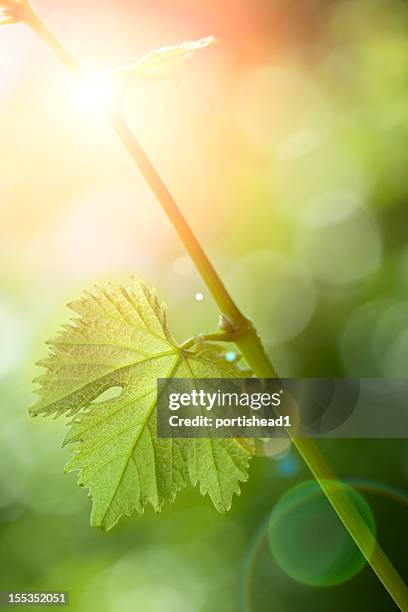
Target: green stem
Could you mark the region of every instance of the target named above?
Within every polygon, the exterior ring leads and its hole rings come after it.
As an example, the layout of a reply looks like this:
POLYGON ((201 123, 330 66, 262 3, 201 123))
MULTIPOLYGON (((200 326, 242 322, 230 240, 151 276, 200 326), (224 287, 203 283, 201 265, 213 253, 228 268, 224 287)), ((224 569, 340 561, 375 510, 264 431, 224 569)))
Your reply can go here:
POLYGON ((150 160, 136 139, 120 111, 115 109, 110 114, 110 122, 122 143, 150 186, 190 255, 198 271, 221 311, 240 329, 248 328, 250 323, 240 311, 229 294, 214 267, 207 256, 163 181, 150 160))
MULTIPOLYGON (((127 151, 141 172, 163 208, 189 253, 206 285, 222 313, 227 316, 238 333, 234 337, 234 342, 258 378, 275 378, 277 374, 252 323, 241 312, 234 302, 160 176, 133 134, 119 110, 115 108, 109 115, 110 123, 127 151)), ((335 477, 312 440, 291 437, 292 441, 321 487, 342 522, 382 583, 401 610, 408 611, 408 589, 396 570, 377 542, 350 498, 345 488, 335 477)), ((30 27, 48 46, 69 71, 76 77, 81 77, 81 67, 55 36, 31 9, 26 9, 24 15, 24 20, 30 27)))
POLYGON ((187 350, 193 347, 196 343, 198 339, 208 342, 235 342, 234 335, 231 335, 224 332, 214 332, 216 333, 202 334, 190 338, 181 344, 180 349, 187 350))

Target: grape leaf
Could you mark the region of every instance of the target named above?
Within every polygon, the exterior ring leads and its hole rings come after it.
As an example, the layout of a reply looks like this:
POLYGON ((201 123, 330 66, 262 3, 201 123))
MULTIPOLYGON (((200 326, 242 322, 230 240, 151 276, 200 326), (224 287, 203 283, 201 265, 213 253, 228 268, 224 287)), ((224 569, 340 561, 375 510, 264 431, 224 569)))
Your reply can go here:
POLYGON ((178 44, 161 47, 150 52, 137 61, 129 65, 116 67, 107 71, 112 76, 125 76, 127 81, 131 77, 154 78, 173 78, 184 64, 193 56, 196 51, 207 47, 213 44, 216 40, 214 36, 208 36, 202 39, 191 41, 186 41, 178 44))
POLYGON ((187 350, 179 346, 168 330, 165 306, 159 303, 156 293, 138 281, 130 288, 98 288, 92 293, 85 292, 83 298, 68 305, 79 317, 63 327, 61 334, 49 342, 52 353, 38 364, 46 368, 46 372, 34 380, 41 384, 38 400, 31 409, 31 415, 73 416, 64 444, 73 444, 74 452, 66 467, 66 471, 79 470, 79 484, 88 488, 93 501, 91 524, 109 530, 122 515, 130 515, 133 510, 143 512, 144 505, 149 502, 158 513, 165 502, 173 502, 177 492, 187 485, 188 478, 193 485, 199 484, 201 493, 209 495, 218 511, 225 512, 230 508, 233 493, 240 493, 239 482, 247 480, 247 470, 251 453, 235 439, 158 439, 156 432, 157 378, 206 378, 239 377, 244 374, 237 366, 226 361, 222 347, 202 340, 187 350), (105 399, 108 390, 120 391, 119 395, 105 399))
POLYGON ((208 36, 194 41, 186 41, 180 44, 161 47, 151 52, 146 55, 133 65, 132 72, 138 73, 149 76, 164 75, 169 69, 173 70, 191 58, 196 51, 207 47, 211 45, 215 42, 214 36, 208 36))

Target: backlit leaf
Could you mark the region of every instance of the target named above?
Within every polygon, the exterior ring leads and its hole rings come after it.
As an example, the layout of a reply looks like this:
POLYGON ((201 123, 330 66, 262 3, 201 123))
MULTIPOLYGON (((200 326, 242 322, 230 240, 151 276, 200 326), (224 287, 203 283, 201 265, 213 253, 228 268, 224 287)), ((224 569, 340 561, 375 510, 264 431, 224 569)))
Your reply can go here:
POLYGON ((217 510, 224 512, 230 508, 232 495, 240 492, 239 482, 246 480, 250 453, 234 439, 161 439, 157 437, 156 390, 157 378, 205 378, 238 377, 244 374, 237 366, 226 361, 223 349, 216 344, 200 341, 188 350, 180 348, 167 327, 165 307, 159 303, 156 293, 138 281, 130 288, 98 289, 69 306, 80 316, 64 327, 60 336, 49 342, 52 349, 50 356, 39 363, 48 371, 35 380, 41 384, 38 400, 31 410, 32 415, 65 415, 73 417, 64 444, 73 444, 74 454, 66 467, 66 471, 79 470, 79 483, 89 489, 93 502, 91 523, 109 530, 123 514, 130 515, 134 509, 141 513, 147 502, 158 512, 166 501, 171 502, 188 481, 199 485, 202 494, 209 494, 217 510))
POLYGON ((127 66, 119 67, 109 72, 113 75, 125 76, 127 80, 133 77, 163 78, 174 77, 180 69, 198 50, 203 49, 213 44, 216 40, 214 36, 210 36, 194 41, 188 41, 174 45, 161 47, 147 54, 136 62, 127 66))

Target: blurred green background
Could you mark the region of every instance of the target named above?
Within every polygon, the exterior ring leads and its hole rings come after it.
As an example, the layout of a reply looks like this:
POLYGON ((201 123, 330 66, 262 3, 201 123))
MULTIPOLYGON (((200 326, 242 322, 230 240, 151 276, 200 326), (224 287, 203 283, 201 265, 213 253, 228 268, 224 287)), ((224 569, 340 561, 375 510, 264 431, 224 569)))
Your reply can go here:
MULTIPOLYGON (((131 86, 125 100, 126 114, 243 310, 255 320, 280 376, 340 376, 405 377, 408 354, 408 176, 408 5, 403 1, 241 0, 159 0, 153 3, 107 0, 82 2, 38 0, 34 6, 82 62, 93 69, 129 63, 157 46, 214 34, 220 43, 195 57, 179 79, 131 86)), ((90 501, 71 476, 62 476, 68 451, 61 448, 65 422, 28 418, 36 360, 45 355, 44 343, 70 315, 64 304, 95 283, 108 280, 126 283, 133 272, 155 285, 168 305, 170 326, 179 339, 215 329, 218 313, 158 205, 89 100, 78 92, 46 49, 21 24, 0 29, 0 447, 0 586, 2 590, 69 589, 73 611, 193 612, 394 610, 394 605, 370 569, 362 564, 346 535, 309 481, 310 476, 293 449, 266 445, 264 455, 253 460, 250 479, 228 515, 221 517, 197 491, 185 491, 158 517, 148 508, 143 516, 123 520, 106 535, 89 528, 90 501), (289 514, 279 515, 282 494, 289 493, 289 514), (281 534, 286 559, 272 533, 281 534)), ((408 448, 404 440, 326 440, 319 443, 330 464, 369 504, 379 540, 401 573, 408 578, 405 547, 408 540, 408 448)))

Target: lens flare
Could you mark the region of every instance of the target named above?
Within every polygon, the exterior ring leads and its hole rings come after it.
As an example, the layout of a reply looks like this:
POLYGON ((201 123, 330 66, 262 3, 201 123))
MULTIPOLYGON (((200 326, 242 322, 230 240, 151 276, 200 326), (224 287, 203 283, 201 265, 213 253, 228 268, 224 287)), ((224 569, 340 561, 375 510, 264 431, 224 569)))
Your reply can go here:
POLYGON ((74 100, 82 110, 89 112, 102 111, 107 111, 114 101, 117 94, 117 84, 114 77, 110 73, 104 72, 102 73, 92 73, 84 74, 82 78, 72 83, 74 100))
MULTIPOLYGON (((307 481, 294 487, 279 500, 272 512, 269 525, 269 544, 272 555, 284 572, 299 582, 314 586, 328 586, 343 583, 359 572, 367 562, 343 526, 317 483, 313 481, 307 481)), ((371 510, 364 498, 348 485, 346 490, 373 534, 375 531, 375 521, 371 510)))
MULTIPOLYGON (((294 609, 304 593, 304 582, 298 580, 293 574, 294 562, 298 563, 298 554, 291 558, 291 573, 283 572, 280 563, 271 556, 271 524, 278 519, 278 511, 282 518, 289 518, 294 513, 306 523, 308 510, 312 510, 313 500, 322 499, 315 482, 307 481, 289 490, 278 502, 272 511, 259 526, 249 546, 242 566, 241 605, 246 612, 254 612, 262 607, 263 602, 269 600, 269 596, 281 598, 279 611, 284 603, 286 608, 294 609), (292 580, 294 576, 299 586, 292 580), (283 504, 288 509, 284 512, 283 504)), ((353 493, 353 498, 369 527, 373 529, 374 521, 371 510, 359 491, 381 499, 404 506, 408 506, 408 496, 405 490, 383 482, 361 479, 347 479, 344 483, 353 493)), ((350 537, 346 543, 347 534, 338 521, 338 527, 332 533, 335 537, 329 541, 339 555, 336 563, 327 565, 326 579, 331 572, 332 577, 341 577, 339 560, 344 559, 345 565, 350 562, 348 569, 356 568, 355 548, 349 547, 350 537), (342 540, 337 537, 344 533, 344 548, 333 546, 342 540), (346 563, 347 550, 352 553, 346 563)), ((313 572, 313 568, 319 572, 323 569, 316 564, 316 560, 328 560, 327 552, 323 550, 322 529, 318 537, 322 543, 315 554, 309 550, 304 552, 304 563, 311 567, 305 571, 313 572)), ((301 531, 292 531, 293 541, 303 533, 301 531)), ((325 521, 322 528, 327 529, 327 525, 334 527, 334 521, 325 521)), ((284 521, 281 526, 286 531, 284 521)), ((324 576, 324 568, 320 578, 324 576)), ((299 541, 296 546, 300 546, 299 541)))

